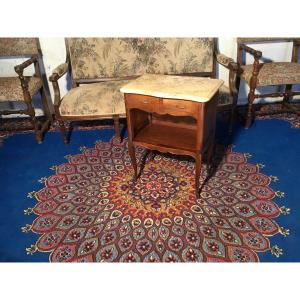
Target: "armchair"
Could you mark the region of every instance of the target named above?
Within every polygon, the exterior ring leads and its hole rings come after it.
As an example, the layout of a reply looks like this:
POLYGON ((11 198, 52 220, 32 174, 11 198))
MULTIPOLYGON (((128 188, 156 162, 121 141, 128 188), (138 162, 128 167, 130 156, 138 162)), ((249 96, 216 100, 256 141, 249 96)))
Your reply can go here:
POLYGON ((4 102, 21 101, 25 103, 26 107, 25 109, 15 110, 6 110, 0 111, 1 115, 17 114, 16 113, 29 115, 35 132, 35 138, 38 143, 42 142, 43 135, 44 131, 48 128, 52 120, 52 116, 49 109, 44 89, 39 62, 40 55, 38 39, 34 38, 0 38, 0 57, 10 57, 29 56, 30 58, 18 65, 14 67, 16 74, 17 72, 18 77, 0 77, 0 102, 4 102), (43 124, 36 119, 35 111, 32 98, 39 90, 46 116, 46 120, 43 124), (35 73, 31 76, 24 76, 24 70, 32 64, 34 65, 35 73))
MULTIPOLYGON (((248 100, 246 118, 245 128, 249 128, 251 125, 255 114, 259 114, 261 112, 255 112, 253 103, 255 99, 269 97, 283 97, 282 106, 282 110, 278 111, 270 111, 271 114, 286 111, 300 115, 300 112, 294 108, 289 104, 294 95, 300 95, 300 91, 292 91, 292 86, 296 84, 300 84, 300 64, 298 63, 300 39, 294 38, 237 38, 237 61, 239 65, 237 84, 237 88, 239 89, 240 79, 244 80, 249 86, 248 100), (261 62, 262 56, 262 52, 254 49, 246 45, 246 43, 265 43, 268 42, 293 42, 293 46, 291 62, 261 62), (256 88, 266 86, 284 86, 286 90, 272 93, 256 94, 256 88), (248 53, 253 56, 254 60, 253 64, 246 65, 244 61, 244 53, 248 53)), ((236 108, 236 104, 235 102, 233 109, 234 111, 236 108)))

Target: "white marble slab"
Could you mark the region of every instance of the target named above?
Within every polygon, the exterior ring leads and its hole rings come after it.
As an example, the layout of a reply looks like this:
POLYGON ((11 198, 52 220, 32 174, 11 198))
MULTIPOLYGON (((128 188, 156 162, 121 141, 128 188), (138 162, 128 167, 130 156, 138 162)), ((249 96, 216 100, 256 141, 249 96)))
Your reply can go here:
POLYGON ((131 81, 119 90, 123 93, 129 93, 153 96, 162 98, 179 99, 189 100, 199 102, 205 102, 209 101, 222 85, 224 82, 221 80, 202 77, 179 76, 169 75, 145 74, 136 79, 131 81))

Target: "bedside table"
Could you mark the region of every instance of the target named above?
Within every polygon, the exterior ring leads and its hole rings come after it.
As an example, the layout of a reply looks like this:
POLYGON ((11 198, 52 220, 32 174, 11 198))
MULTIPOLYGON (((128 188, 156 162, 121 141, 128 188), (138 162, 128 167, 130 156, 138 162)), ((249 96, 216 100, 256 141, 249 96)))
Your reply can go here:
POLYGON ((223 83, 221 80, 197 77, 146 74, 122 87, 120 91, 124 93, 128 131, 128 147, 134 171, 134 178, 137 179, 137 164, 135 154, 135 146, 140 146, 152 150, 180 155, 185 155, 193 157, 196 163, 195 170, 195 187, 197 197, 199 193, 199 180, 203 155, 206 151, 208 154, 208 161, 211 161, 214 145, 218 91, 223 83))

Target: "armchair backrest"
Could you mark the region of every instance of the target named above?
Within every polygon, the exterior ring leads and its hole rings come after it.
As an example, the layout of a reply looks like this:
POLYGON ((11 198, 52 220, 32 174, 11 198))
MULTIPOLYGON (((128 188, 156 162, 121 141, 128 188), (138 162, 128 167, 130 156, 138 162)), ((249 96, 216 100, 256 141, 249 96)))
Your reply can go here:
POLYGON ((66 41, 68 55, 71 63, 73 80, 86 79, 109 78, 117 78, 136 76, 146 73, 171 74, 200 74, 207 76, 215 77, 215 63, 214 56, 215 38, 67 38, 66 41))
POLYGON ((241 65, 245 64, 245 60, 243 54, 243 52, 239 45, 242 44, 247 44, 268 43, 280 43, 293 42, 292 58, 291 59, 292 62, 296 62, 298 61, 298 57, 299 47, 300 42, 299 38, 291 37, 274 37, 270 38, 264 37, 248 37, 246 38, 237 38, 237 62, 241 65))
POLYGON ((39 43, 38 38, 0 38, 0 56, 28 56, 36 54, 40 53, 39 52, 39 43))
POLYGON ((237 43, 246 43, 244 44, 251 43, 266 43, 271 42, 269 43, 276 42, 291 42, 295 39, 291 37, 274 37, 270 38, 264 37, 248 37, 246 38, 237 38, 237 43))

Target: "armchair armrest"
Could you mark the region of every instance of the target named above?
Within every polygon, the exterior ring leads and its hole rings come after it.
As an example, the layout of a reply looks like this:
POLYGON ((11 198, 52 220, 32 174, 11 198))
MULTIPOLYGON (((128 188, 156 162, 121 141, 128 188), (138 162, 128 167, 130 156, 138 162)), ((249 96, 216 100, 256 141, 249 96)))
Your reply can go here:
MULTIPOLYGON (((235 63, 233 59, 223 54, 215 52, 215 57, 218 63, 227 68, 228 70, 229 68, 229 87, 231 98, 232 96, 235 100, 237 98, 238 94, 238 92, 236 88, 236 80, 239 68, 237 63, 235 63)), ((234 99, 233 102, 235 101, 234 99)))
POLYGON ((68 65, 69 67, 68 63, 63 63, 61 64, 52 71, 52 75, 49 78, 50 81, 52 82, 56 81, 64 75, 68 70, 68 65))
POLYGON ((14 68, 16 72, 19 76, 23 74, 24 69, 33 63, 36 63, 37 61, 37 56, 35 55, 33 56, 29 59, 20 64, 15 66, 14 68))
POLYGON ((69 64, 66 62, 61 64, 53 70, 52 74, 49 78, 49 79, 52 83, 54 92, 54 108, 57 115, 60 115, 59 108, 61 101, 62 100, 60 96, 60 90, 59 86, 58 81, 68 70, 69 64))
POLYGON ((244 44, 239 44, 239 48, 254 56, 254 58, 258 60, 259 59, 261 58, 262 54, 262 52, 260 51, 258 51, 244 44))
POLYGON ((20 80, 21 85, 23 92, 25 101, 28 102, 32 101, 31 100, 31 97, 29 92, 28 89, 28 82, 26 81, 25 80, 23 73, 25 68, 26 68, 32 64, 34 63, 35 65, 38 64, 38 57, 35 55, 34 54, 31 58, 18 65, 17 64, 14 68, 16 73, 17 73, 20 80))
POLYGON ((215 53, 215 56, 218 63, 227 68, 233 71, 237 71, 238 69, 238 67, 237 63, 235 63, 233 59, 223 54, 219 53, 215 53))

